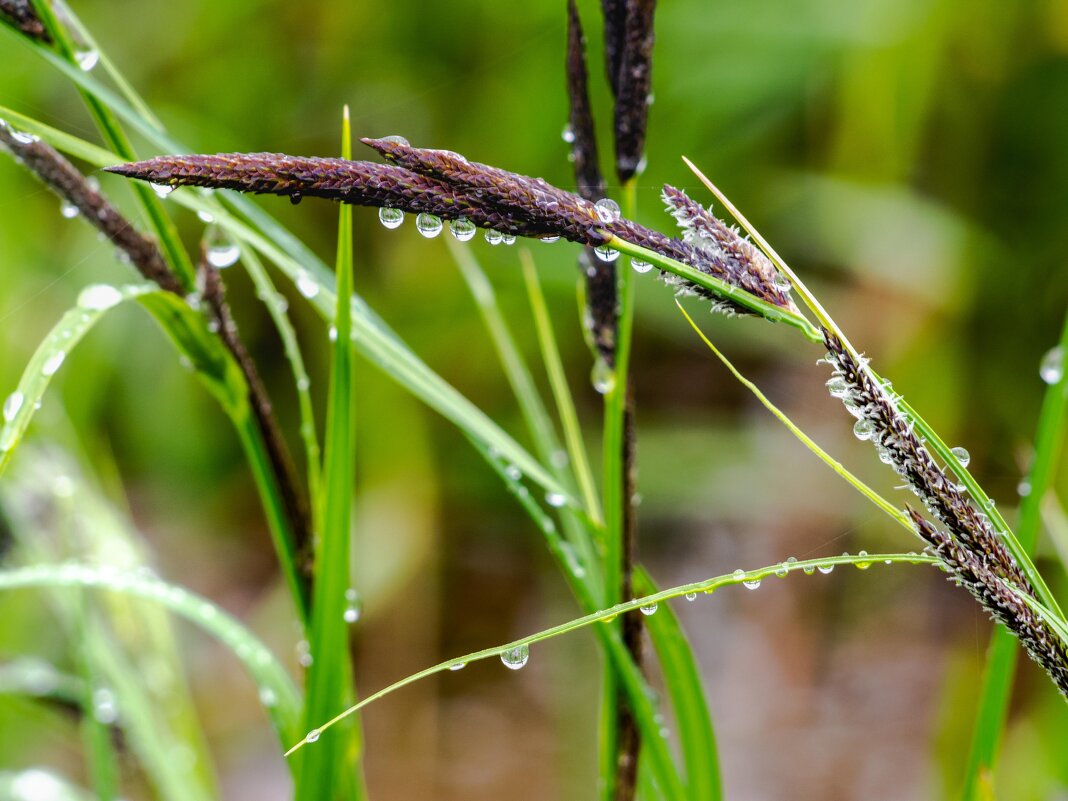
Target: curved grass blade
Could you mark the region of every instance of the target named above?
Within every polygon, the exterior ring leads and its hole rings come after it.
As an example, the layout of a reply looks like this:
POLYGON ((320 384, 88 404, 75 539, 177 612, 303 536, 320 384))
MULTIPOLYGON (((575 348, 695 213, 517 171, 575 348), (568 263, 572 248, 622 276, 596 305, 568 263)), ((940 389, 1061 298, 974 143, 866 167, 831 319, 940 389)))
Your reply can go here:
MULTIPOLYGON (((1003 627, 994 627, 989 645, 962 793, 963 801, 973 801, 978 798, 982 777, 993 772, 1006 720, 1019 649, 1016 639, 1003 627)), ((1033 461, 1026 480, 1029 488, 1020 505, 1017 534, 1021 548, 1028 552, 1034 551, 1041 523, 1042 503, 1052 483, 1064 438, 1066 410, 1068 406, 1068 381, 1065 377, 1063 359, 1068 347, 1068 317, 1065 318, 1058 346, 1062 361, 1059 377, 1048 386, 1045 392, 1036 431, 1033 461)))
POLYGON ((732 573, 667 589, 601 610, 508 643, 459 656, 412 674, 370 695, 332 719, 319 726, 310 739, 306 737, 289 750, 288 755, 314 742, 322 732, 379 699, 426 677, 456 669, 461 663, 466 666, 473 662, 502 657, 509 652, 599 623, 610 622, 620 615, 644 607, 648 609, 679 596, 709 594, 722 587, 746 583, 753 585, 771 576, 784 577, 790 573, 801 572, 808 574, 816 572, 826 573, 841 565, 854 565, 863 570, 878 564, 924 564, 938 566, 938 561, 934 557, 915 553, 888 553, 884 554, 845 554, 838 556, 779 563, 747 571, 739 569, 732 573))
POLYGON ((182 588, 148 577, 107 569, 67 563, 0 570, 0 591, 28 588, 85 587, 119 593, 157 603, 188 620, 220 640, 244 666, 256 685, 267 712, 282 742, 291 742, 301 727, 299 694, 283 667, 266 647, 238 621, 212 603, 182 588))

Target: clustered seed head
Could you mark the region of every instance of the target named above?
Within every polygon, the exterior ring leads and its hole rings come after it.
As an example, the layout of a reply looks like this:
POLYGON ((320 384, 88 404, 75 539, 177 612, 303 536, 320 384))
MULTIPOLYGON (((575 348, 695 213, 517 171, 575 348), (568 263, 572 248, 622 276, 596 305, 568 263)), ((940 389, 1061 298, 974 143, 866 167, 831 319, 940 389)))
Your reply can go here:
POLYGON ((51 44, 51 38, 42 22, 34 9, 30 0, 0 0, 0 21, 7 21, 27 36, 47 44, 51 44))
POLYGON ((911 507, 908 511, 920 536, 929 543, 929 550, 940 559, 948 570, 952 581, 963 587, 998 621, 1005 625, 1021 641, 1031 658, 1046 670, 1062 694, 1068 697, 1068 654, 1063 643, 1040 616, 1020 598, 1020 586, 1007 583, 1003 577, 993 572, 983 558, 952 537, 938 529, 911 507))
MULTIPOLYGON (((624 218, 605 220, 593 203, 542 180, 470 161, 451 151, 415 148, 399 137, 362 140, 392 163, 380 164, 331 158, 296 157, 270 153, 170 156, 108 168, 109 171, 163 185, 227 188, 247 192, 285 195, 295 200, 309 195, 357 205, 387 207, 454 220, 462 217, 481 227, 528 237, 558 236, 592 247, 604 246, 614 236, 682 262, 750 292, 780 307, 794 309, 789 297, 766 274, 736 258, 733 262, 723 254, 709 252, 683 240, 666 236, 624 218)), ((720 304, 725 312, 747 313, 741 307, 722 301, 707 290, 684 281, 675 283, 677 291, 704 296, 720 304)))
POLYGON ((617 173, 621 181, 625 182, 642 169, 649 108, 651 101, 652 71, 652 56, 654 41, 654 29, 653 22, 656 0, 625 0, 622 4, 625 10, 621 52, 616 53, 616 78, 613 86, 616 99, 614 117, 617 173))
POLYGON ((967 589, 995 617, 1018 636, 1034 660, 1044 667, 1064 694, 1068 695, 1068 651, 1049 627, 1019 596, 1021 592, 1034 599, 1035 591, 985 515, 977 510, 964 492, 936 462, 906 416, 899 409, 891 391, 871 374, 864 359, 855 357, 838 336, 824 329, 824 340, 834 375, 828 383, 832 395, 841 399, 849 412, 857 419, 855 430, 859 438, 871 440, 882 460, 902 476, 927 509, 947 530, 942 532, 913 509, 908 510, 919 534, 951 573, 954 580, 967 589))

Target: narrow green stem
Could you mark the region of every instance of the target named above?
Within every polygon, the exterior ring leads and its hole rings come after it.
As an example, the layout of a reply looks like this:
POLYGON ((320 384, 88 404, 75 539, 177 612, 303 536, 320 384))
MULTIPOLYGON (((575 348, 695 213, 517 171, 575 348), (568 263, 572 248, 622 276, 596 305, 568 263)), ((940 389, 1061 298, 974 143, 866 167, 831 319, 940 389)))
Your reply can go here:
MULTIPOLYGON (((1005 724, 1019 650, 1016 639, 1002 626, 993 630, 989 647, 961 799, 969 801, 980 798, 984 777, 993 771, 1005 724)), ((1063 442, 1066 409, 1068 405, 1068 384, 1062 370, 1060 377, 1049 385, 1045 393, 1036 430, 1033 463, 1027 477, 1029 492, 1022 497, 1016 531, 1019 546, 1027 555, 1034 550, 1041 522, 1041 506, 1047 491, 1051 485, 1063 442)), ((1063 354, 1068 349, 1068 315, 1066 315, 1058 346, 1063 354)))

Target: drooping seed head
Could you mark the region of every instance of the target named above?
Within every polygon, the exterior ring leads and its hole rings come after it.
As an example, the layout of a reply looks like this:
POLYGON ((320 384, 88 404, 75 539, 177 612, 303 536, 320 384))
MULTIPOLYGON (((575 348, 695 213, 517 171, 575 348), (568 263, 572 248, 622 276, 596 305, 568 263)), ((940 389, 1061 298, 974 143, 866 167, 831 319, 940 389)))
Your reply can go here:
POLYGON ((52 40, 46 28, 34 9, 30 0, 0 0, 0 21, 10 24, 27 36, 46 44, 51 44, 52 40))

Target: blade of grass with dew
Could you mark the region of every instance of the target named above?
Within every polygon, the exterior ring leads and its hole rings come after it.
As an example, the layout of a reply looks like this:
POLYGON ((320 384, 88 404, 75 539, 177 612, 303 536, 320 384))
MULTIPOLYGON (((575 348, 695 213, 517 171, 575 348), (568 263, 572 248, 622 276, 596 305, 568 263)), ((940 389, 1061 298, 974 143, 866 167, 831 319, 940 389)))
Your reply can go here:
POLYGON ((681 305, 677 304, 681 313, 704 343, 742 385, 749 389, 762 404, 800 441, 834 471, 881 510, 911 533, 916 534, 915 530, 904 511, 898 508, 860 480, 817 444, 795 424, 764 395, 756 385, 739 372, 720 350, 716 348, 681 305))
MULTIPOLYGON (((686 798, 690 801, 717 801, 723 797, 719 758, 713 724, 699 669, 692 648, 678 619, 668 604, 644 620, 660 665, 665 689, 670 698, 678 729, 678 740, 685 770, 686 798)), ((655 594, 657 589, 651 578, 643 568, 636 566, 634 573, 635 594, 647 596, 655 594)))
MULTIPOLYGON (((981 776, 992 774, 1007 718, 1008 707, 1019 651, 1016 639, 1003 626, 994 627, 989 645, 962 793, 963 801, 978 801, 981 776)), ((1027 479, 1030 490, 1021 501, 1016 531, 1021 547, 1028 552, 1033 552, 1040 531, 1042 502, 1052 484, 1064 437, 1066 409, 1068 405, 1068 382, 1064 374, 1064 355, 1068 348, 1068 317, 1065 318, 1058 344, 1061 362, 1058 374, 1045 391, 1035 436, 1033 461, 1027 479)))
MULTIPOLYGON (((408 347, 360 297, 353 294, 352 309, 356 346, 372 363, 459 428, 507 455, 512 462, 548 492, 561 493, 573 503, 569 495, 545 468, 485 414, 418 358, 408 347)), ((265 257, 290 279, 324 319, 331 323, 335 314, 333 278, 319 259, 286 230, 246 198, 221 191, 209 200, 198 194, 178 189, 171 195, 174 202, 192 209, 211 213, 224 230, 265 257), (263 231, 223 210, 217 200, 262 227, 263 231)), ((15 112, 9 112, 12 119, 63 152, 73 155, 99 167, 117 163, 116 155, 15 112)), ((185 149, 146 126, 143 132, 158 146, 177 152, 185 149)), ((0 113, 9 113, 8 109, 0 106, 0 113)))
POLYGON ((30 423, 48 385, 73 348, 106 312, 127 300, 136 300, 151 314, 182 355, 194 368, 198 377, 219 402, 232 421, 250 462, 284 574, 303 617, 303 586, 296 563, 296 551, 284 506, 263 441, 249 410, 246 387, 239 369, 216 336, 208 330, 205 319, 181 300, 151 284, 134 285, 121 288, 100 284, 87 287, 79 296, 77 305, 63 316, 35 352, 23 373, 17 389, 4 402, 4 423, 0 431, 0 474, 4 470, 30 423))
POLYGON ((80 725, 89 777, 95 796, 103 801, 111 801, 119 797, 119 765, 108 722, 97 711, 97 677, 102 671, 96 661, 93 647, 88 639, 96 633, 90 625, 90 600, 85 592, 81 592, 72 602, 74 617, 74 632, 79 641, 74 646, 76 663, 82 682, 82 692, 79 700, 82 710, 80 725))
MULTIPOLYGON (((837 566, 852 565, 866 570, 874 565, 915 564, 939 566, 936 557, 914 553, 885 553, 881 554, 845 554, 786 563, 782 562, 750 570, 739 569, 729 574, 673 587, 601 610, 589 614, 510 642, 455 657, 403 678, 372 694, 319 727, 320 733, 376 701, 402 688, 433 675, 450 671, 461 663, 468 666, 473 662, 497 658, 509 651, 531 645, 601 623, 612 620, 627 612, 659 604, 689 594, 710 594, 723 587, 747 583, 759 582, 770 576, 784 576, 798 571, 810 576, 814 572, 829 573, 837 566)), ((293 753, 309 743, 306 738, 289 750, 293 753)), ((668 798, 684 798, 684 795, 672 795, 667 791, 668 798)))
MULTIPOLYGON (((939 455, 963 483, 972 497, 989 517, 996 530, 1043 602, 1056 614, 1063 616, 1054 596, 1030 557, 991 500, 932 428, 901 397, 895 397, 894 402, 915 426, 930 448, 939 455)), ((805 304, 825 328, 839 337, 844 345, 875 380, 888 386, 864 361, 844 333, 796 274, 760 233, 717 187, 688 159, 682 157, 685 163, 737 221, 779 270, 786 276, 805 304)))
MULTIPOLYGON (((160 242, 161 249, 168 263, 183 286, 191 290, 195 284, 195 272, 191 261, 182 244, 176 227, 164 208, 161 198, 147 184, 133 187, 134 193, 146 213, 152 227, 160 242)), ((58 53, 53 52, 37 40, 20 36, 20 42, 28 45, 43 57, 52 61, 71 77, 88 78, 78 63, 74 45, 65 26, 58 20, 49 0, 31 0, 34 8, 55 43, 58 53)), ((102 136, 115 152, 124 158, 136 160, 136 154, 125 132, 102 96, 103 87, 93 80, 85 84, 76 81, 81 95, 102 136)))
POLYGON ((301 704, 299 694, 284 668, 267 648, 239 622, 217 606, 183 588, 144 576, 71 563, 53 565, 41 564, 28 567, 0 570, 0 591, 33 588, 75 587, 113 592, 159 604, 203 629, 223 643, 245 668, 263 697, 270 697, 271 703, 265 706, 281 742, 292 742, 301 728, 301 704))
MULTIPOLYGON (((354 473, 353 355, 351 305, 353 262, 353 207, 342 205, 339 211, 336 278, 337 294, 326 425, 322 498, 318 499, 318 519, 311 621, 308 634, 312 661, 307 673, 307 699, 304 725, 309 729, 350 703, 353 691, 346 616, 347 595, 350 585, 351 520, 354 473)), ((358 723, 354 717, 347 725, 329 733, 302 755, 301 780, 296 789, 296 801, 321 801, 338 797, 363 798, 362 779, 353 784, 345 779, 349 763, 357 769, 361 747, 358 723), (341 788, 357 788, 354 793, 341 793, 341 788)), ((343 114, 342 158, 351 158, 351 140, 348 107, 343 114)))

